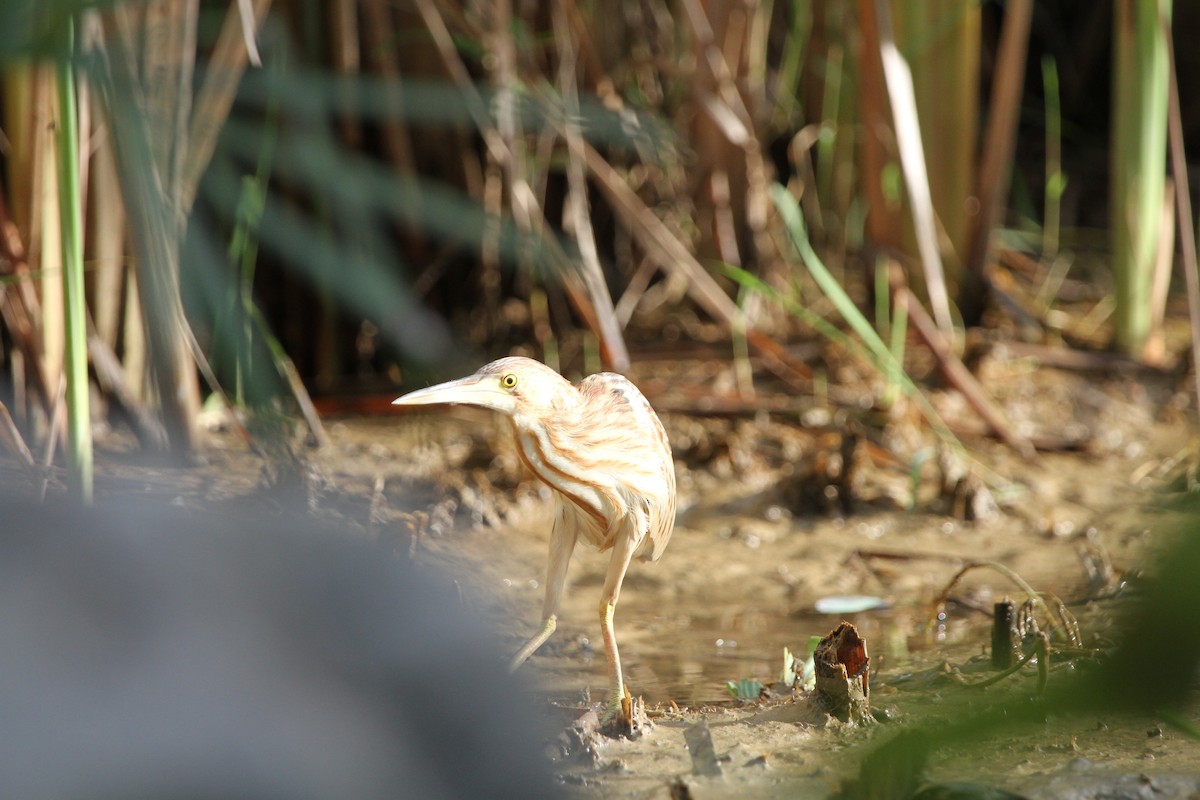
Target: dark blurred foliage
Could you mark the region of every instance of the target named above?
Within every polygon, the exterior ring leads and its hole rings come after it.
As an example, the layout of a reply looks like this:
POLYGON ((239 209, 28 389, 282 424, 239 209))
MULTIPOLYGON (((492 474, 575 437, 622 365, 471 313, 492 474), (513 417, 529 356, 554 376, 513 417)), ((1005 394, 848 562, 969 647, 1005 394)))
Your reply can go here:
POLYGON ((232 507, 187 511, 148 499, 112 498, 87 511, 5 497, 0 552, 0 708, 8 733, 0 739, 0 795, 7 797, 78 798, 384 798, 545 797, 554 795, 540 752, 542 736, 517 683, 506 677, 491 635, 466 614, 450 580, 378 543, 311 519, 232 507))

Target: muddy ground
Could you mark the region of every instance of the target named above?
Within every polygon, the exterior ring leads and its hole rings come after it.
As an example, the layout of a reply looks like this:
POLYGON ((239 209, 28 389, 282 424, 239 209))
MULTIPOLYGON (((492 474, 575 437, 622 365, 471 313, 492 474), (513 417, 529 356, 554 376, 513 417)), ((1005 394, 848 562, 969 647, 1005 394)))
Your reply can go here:
MULTIPOLYGON (((960 674, 984 676, 972 662, 988 648, 990 605, 1006 596, 1024 599, 1017 587, 995 571, 972 572, 954 591, 940 619, 931 604, 959 568, 970 560, 995 560, 1064 600, 1079 619, 1086 647, 1103 647, 1110 639, 1123 583, 1179 523, 1162 504, 1192 478, 1197 449, 1185 380, 1170 374, 1066 371, 994 354, 979 371, 1019 432, 1072 446, 1028 461, 987 437, 964 435, 966 455, 951 457, 909 403, 886 411, 845 409, 845 403, 795 405, 766 392, 754 402, 704 409, 672 375, 687 368, 642 358, 635 376, 662 414, 676 453, 680 509, 674 537, 661 562, 632 566, 615 620, 628 683, 646 702, 654 726, 638 739, 607 741, 586 756, 566 757, 551 736, 545 749, 567 795, 585 797, 788 797, 829 795, 854 777, 864 750, 899 724, 961 699, 960 674), (816 713, 804 692, 739 704, 725 689, 730 680, 778 681, 785 647, 803 653, 811 636, 827 634, 842 618, 857 624, 871 651, 874 706, 897 721, 857 729, 816 713), (695 775, 684 731, 707 720, 723 776, 695 775), (817 613, 817 600, 842 594, 882 597, 887 607, 863 613, 817 613), (930 678, 929 669, 954 675, 949 681, 930 678), (957 498, 948 489, 966 469, 957 498)), ((504 426, 486 413, 455 411, 326 420, 330 446, 301 455, 312 475, 316 513, 344 518, 349 533, 389 539, 397 555, 450 570, 468 609, 493 623, 513 649, 538 625, 550 507, 549 494, 523 476, 504 426)), ((967 748, 934 753, 927 780, 969 781, 1040 797, 1188 797, 1200 790, 1200 746, 1158 719, 1117 715, 1056 718, 989 736, 967 748)), ((607 558, 581 547, 577 552, 558 632, 522 669, 529 703, 558 731, 603 696, 607 682, 594 612, 607 558)), ((99 439, 97 494, 170 494, 189 507, 225 501, 272 502, 264 485, 264 461, 229 431, 211 433, 205 465, 185 468, 148 465, 117 430, 99 439)), ((980 429, 957 393, 941 389, 930 396, 951 429, 980 429)), ((1033 694, 1036 671, 1031 666, 993 691, 1033 694)), ((726 367, 697 367, 699 387, 732 383, 726 367)), ((1070 671, 1069 657, 1052 662, 1070 671)))

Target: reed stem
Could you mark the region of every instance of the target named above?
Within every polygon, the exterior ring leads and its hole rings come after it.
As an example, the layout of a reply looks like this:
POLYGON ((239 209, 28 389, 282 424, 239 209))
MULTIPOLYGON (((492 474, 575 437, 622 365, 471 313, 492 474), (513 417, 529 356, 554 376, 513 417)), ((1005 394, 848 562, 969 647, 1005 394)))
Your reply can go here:
POLYGON ((56 76, 59 118, 57 142, 59 192, 64 290, 65 349, 64 358, 68 430, 68 486, 73 499, 83 504, 91 504, 93 491, 93 460, 88 387, 88 360, 83 260, 82 216, 80 188, 78 123, 72 53, 74 48, 73 22, 68 19, 63 59, 57 66, 56 76))

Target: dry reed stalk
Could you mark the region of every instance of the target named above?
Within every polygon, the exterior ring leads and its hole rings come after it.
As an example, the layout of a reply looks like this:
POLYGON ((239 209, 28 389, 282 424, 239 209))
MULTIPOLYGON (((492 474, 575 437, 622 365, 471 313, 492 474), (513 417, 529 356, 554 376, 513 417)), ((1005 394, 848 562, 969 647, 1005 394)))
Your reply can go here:
POLYGON ((34 172, 32 185, 34 213, 30 230, 30 258, 38 277, 40 318, 35 321, 40 328, 44 375, 48 377, 61 374, 63 367, 64 340, 63 295, 63 255, 61 247, 60 191, 55 153, 57 145, 55 130, 57 111, 53 70, 47 67, 37 67, 34 72, 34 133, 31 160, 34 172))
POLYGON ((635 269, 614 309, 618 324, 624 329, 628 324, 656 271, 655 262, 647 257, 643 257, 635 269))
POLYGON ((568 195, 566 215, 580 251, 582 280, 596 314, 596 325, 604 362, 618 372, 627 372, 630 365, 629 356, 603 273, 589 211, 587 185, 583 160, 583 140, 576 120, 580 117, 576 78, 576 54, 566 15, 560 7, 555 6, 552 15, 559 56, 559 90, 563 99, 565 122, 561 133, 567 145, 567 163, 568 195))
POLYGON ((257 48, 257 29, 261 26, 262 17, 256 9, 254 0, 236 0, 242 31, 243 42, 249 64, 257 68, 262 66, 261 56, 257 48))
POLYGON ((986 300, 986 271, 994 229, 999 225, 1006 203, 1015 148, 1033 3, 1029 0, 1011 0, 1006 7, 996 71, 990 103, 989 121, 983 144, 977 194, 980 202, 979 212, 974 218, 966 260, 965 282, 960 291, 960 307, 966 325, 979 324, 986 300))
POLYGON ((1200 362, 1200 267, 1197 260, 1196 232, 1190 196, 1176 60, 1168 18, 1160 12, 1159 19, 1161 35, 1166 44, 1168 63, 1168 136, 1173 183, 1176 194, 1176 206, 1182 253, 1182 264, 1188 301, 1193 375, 1196 404, 1196 409, 1200 409, 1200 362))
POLYGON ((164 452, 167 447, 166 433, 158 419, 148 411, 137 395, 129 388, 127 371, 110 346, 103 341, 94 329, 88 336, 88 351, 97 383, 102 393, 121 411, 143 450, 149 452, 164 452))
POLYGON ((25 232, 26 246, 22 248, 22 258, 30 240, 33 224, 34 139, 35 135, 34 108, 35 78, 36 66, 29 64, 13 63, 6 66, 2 74, 4 101, 3 133, 7 143, 6 183, 8 192, 6 220, 14 224, 16 231, 25 232))
POLYGON ((114 347, 118 339, 126 267, 125 260, 126 214, 120 188, 112 142, 102 121, 96 117, 91 138, 95 142, 89 184, 89 243, 88 250, 92 267, 92 299, 91 306, 97 332, 101 340, 109 347, 114 347))
POLYGON ((963 397, 976 412, 994 435, 1011 447, 1025 459, 1030 460, 1036 458, 1036 450, 1028 439, 1015 432, 1003 412, 994 402, 983 387, 953 351, 920 302, 903 283, 895 283, 892 288, 896 307, 905 309, 913 329, 925 342, 946 379, 963 397))
POLYGON ((179 198, 181 207, 185 212, 191 208, 200 179, 212 157, 221 128, 227 118, 248 58, 248 47, 253 44, 253 36, 246 32, 260 27, 271 6, 271 0, 239 0, 237 5, 230 4, 210 58, 203 82, 196 96, 186 129, 188 145, 182 167, 179 198))
MULTIPOLYGON (((184 132, 180 97, 171 93, 168 83, 190 82, 194 45, 191 53, 170 52, 172 45, 193 40, 195 20, 172 18, 172 12, 196 11, 189 3, 163 3, 147 9, 148 37, 158 41, 146 43, 148 73, 155 75, 154 85, 143 91, 133 50, 136 36, 128 6, 118 6, 109 20, 106 40, 97 46, 99 75, 114 138, 121 181, 138 258, 140 304, 148 328, 146 342, 165 426, 173 451, 182 458, 196 448, 199 405, 199 385, 183 333, 185 322, 179 290, 178 270, 184 220, 181 203, 184 132), (164 129, 150 128, 151 119, 170 126, 164 129), (153 97, 156 108, 150 111, 147 97, 153 97)), ((189 99, 191 90, 180 89, 189 99)))
POLYGON ((128 270, 126 279, 122 342, 123 346, 123 363, 125 374, 125 384, 134 399, 142 403, 147 396, 150 356, 146 333, 146 325, 140 301, 142 294, 139 288, 138 274, 136 270, 128 270))
POLYGON ((534 196, 528 181, 525 140, 517 107, 516 91, 521 84, 517 73, 515 48, 511 33, 513 21, 511 0, 498 0, 492 4, 491 29, 486 36, 492 64, 491 77, 496 93, 494 104, 497 134, 503 145, 505 157, 500 163, 505 175, 508 192, 508 206, 518 230, 525 232, 542 229, 542 217, 532 207, 534 196))
POLYGON ((0 402, 0 442, 9 453, 19 459, 24 467, 33 468, 35 464, 33 456, 7 408, 4 404, 0 402))
POLYGON ((185 155, 189 152, 188 123, 193 101, 192 82, 195 67, 196 31, 198 20, 198 0, 153 0, 146 5, 142 35, 143 87, 150 148, 165 198, 170 205, 176 224, 182 228, 186 212, 184 188, 185 155))
POLYGON ((888 0, 874 0, 875 28, 879 37, 878 42, 870 42, 865 46, 877 46, 880 51, 885 83, 889 97, 902 170, 909 199, 917 245, 934 319, 943 336, 952 342, 954 335, 944 274, 937 243, 934 215, 911 74, 905 60, 898 50, 892 30, 888 0))
POLYGON ((961 274, 969 248, 973 215, 968 213, 968 207, 976 186, 979 116, 979 72, 981 29, 980 4, 975 0, 942 0, 919 3, 898 3, 893 0, 896 17, 896 37, 910 56, 918 114, 920 118, 932 201, 942 227, 953 249, 953 253, 945 253, 947 277, 961 286, 961 274))
POLYGON ((837 243, 833 247, 844 246, 845 223, 849 210, 845 201, 848 191, 838 191, 838 185, 850 182, 841 179, 852 166, 847 160, 847 142, 853 140, 854 111, 844 102, 846 77, 846 44, 850 37, 847 6, 839 4, 831 4, 820 17, 821 60, 812 64, 813 71, 809 80, 816 103, 808 108, 808 113, 819 133, 814 142, 815 171, 812 195, 813 205, 821 207, 821 214, 813 219, 813 230, 824 240, 837 243))
MULTIPOLYGON (((902 240, 901 204, 885 192, 884 177, 886 167, 895 160, 895 141, 888 124, 888 109, 883 78, 883 68, 879 47, 861 46, 858 50, 859 94, 859 116, 863 130, 859 152, 861 181, 868 210, 865 222, 867 239, 875 246, 885 249, 899 248, 902 240)), ((863 42, 876 42, 880 39, 875 25, 874 0, 858 0, 858 18, 863 42)))
POLYGON ((1166 356, 1166 345, 1163 327, 1170 284, 1175 260, 1176 222, 1176 192, 1173 181, 1169 178, 1164 183, 1163 199, 1157 239, 1158 246, 1154 263, 1148 300, 1150 309, 1150 321, 1148 334, 1142 352, 1143 359, 1149 364, 1162 364, 1166 356))

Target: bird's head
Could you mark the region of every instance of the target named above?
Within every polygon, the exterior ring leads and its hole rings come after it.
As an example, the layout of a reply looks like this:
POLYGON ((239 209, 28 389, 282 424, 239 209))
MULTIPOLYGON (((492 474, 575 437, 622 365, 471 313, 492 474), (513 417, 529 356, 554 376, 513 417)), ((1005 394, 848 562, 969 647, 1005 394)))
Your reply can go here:
POLYGON ((563 404, 576 389, 555 371, 532 359, 521 357, 507 357, 487 364, 471 376, 440 384, 404 395, 393 401, 393 405, 409 406, 443 404, 462 404, 489 408, 514 417, 520 414, 548 411, 563 404))

